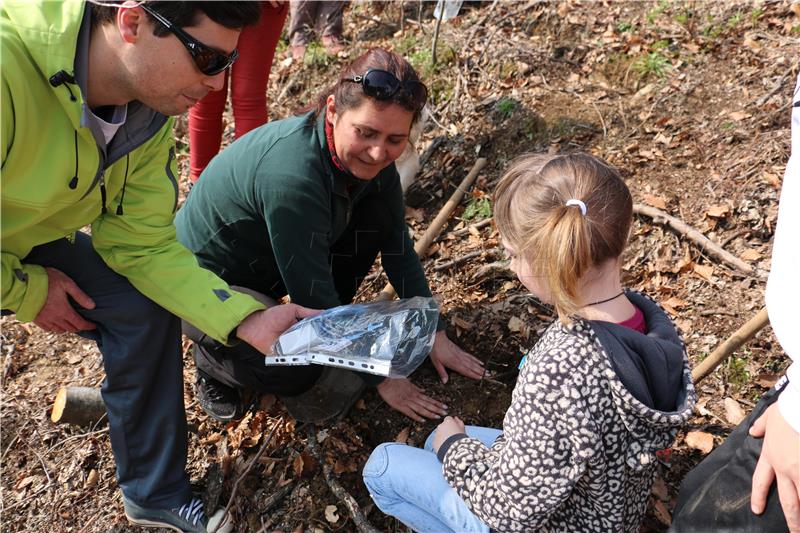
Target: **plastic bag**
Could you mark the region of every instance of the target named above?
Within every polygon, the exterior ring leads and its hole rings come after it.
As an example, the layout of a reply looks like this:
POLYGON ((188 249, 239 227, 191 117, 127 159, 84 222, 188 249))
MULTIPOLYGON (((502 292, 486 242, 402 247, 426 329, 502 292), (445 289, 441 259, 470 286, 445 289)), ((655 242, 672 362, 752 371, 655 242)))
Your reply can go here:
POLYGON ((415 297, 402 300, 345 305, 327 310, 316 316, 300 321, 280 336, 273 347, 275 355, 265 357, 265 365, 299 365, 318 364, 342 367, 357 371, 395 378, 408 377, 424 360, 433 346, 439 315, 438 305, 432 297, 415 297))

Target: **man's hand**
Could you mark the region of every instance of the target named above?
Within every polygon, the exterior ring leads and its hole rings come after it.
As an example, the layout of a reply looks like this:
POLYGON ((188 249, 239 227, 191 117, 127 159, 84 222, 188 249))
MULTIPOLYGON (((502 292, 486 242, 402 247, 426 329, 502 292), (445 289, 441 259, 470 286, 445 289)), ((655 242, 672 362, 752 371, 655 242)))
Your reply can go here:
POLYGON ((440 418, 447 413, 447 406, 427 396, 424 391, 413 384, 406 378, 395 379, 387 378, 377 386, 377 390, 382 399, 391 407, 418 422, 423 422, 425 418, 436 419, 440 418))
POLYGON ((768 493, 773 481, 777 480, 779 500, 789 529, 792 533, 800 532, 800 441, 800 437, 783 417, 775 402, 755 422, 748 432, 755 438, 764 437, 761 454, 752 478, 751 509, 756 514, 761 514, 765 509, 768 493))
POLYGON ((236 334, 238 338, 246 342, 264 354, 270 354, 274 343, 283 332, 300 320, 317 315, 321 311, 306 308, 298 305, 289 303, 275 306, 270 308, 252 313, 237 327, 236 334))
POLYGON ((485 370, 481 361, 463 350, 453 343, 447 336, 445 331, 439 331, 436 335, 433 347, 430 356, 432 362, 443 383, 447 383, 449 377, 446 369, 451 369, 467 377, 474 379, 479 379, 484 376, 485 370))
POLYGON ((69 297, 84 309, 94 309, 95 305, 94 301, 80 289, 72 279, 59 270, 49 267, 45 268, 48 278, 48 290, 46 300, 42 308, 33 322, 44 330, 59 333, 84 331, 96 329, 96 325, 86 320, 78 314, 70 302, 69 297))
POLYGON ((434 452, 437 453, 442 444, 451 436, 461 433, 466 433, 463 421, 459 417, 447 416, 440 424, 435 431, 434 438, 432 444, 434 452))

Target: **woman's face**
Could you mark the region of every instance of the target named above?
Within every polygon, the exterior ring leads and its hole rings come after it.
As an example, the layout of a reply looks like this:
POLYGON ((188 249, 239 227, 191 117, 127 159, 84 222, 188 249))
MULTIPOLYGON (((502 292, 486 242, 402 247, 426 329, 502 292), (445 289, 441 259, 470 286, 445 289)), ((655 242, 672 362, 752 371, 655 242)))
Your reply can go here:
POLYGON ((331 94, 327 100, 326 116, 333 126, 333 134, 336 154, 348 170, 356 177, 363 180, 371 180, 381 171, 397 159, 406 147, 413 117, 413 113, 395 104, 391 104, 379 107, 371 98, 365 98, 359 107, 349 109, 340 114, 335 111, 334 98, 331 94))

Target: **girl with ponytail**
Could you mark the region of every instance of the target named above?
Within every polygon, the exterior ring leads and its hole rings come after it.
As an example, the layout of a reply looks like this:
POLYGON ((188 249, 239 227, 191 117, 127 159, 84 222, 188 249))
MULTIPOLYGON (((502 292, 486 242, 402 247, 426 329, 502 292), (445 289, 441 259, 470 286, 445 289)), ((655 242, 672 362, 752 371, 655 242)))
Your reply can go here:
POLYGON ((511 259, 510 267, 533 296, 554 306, 558 317, 520 363, 520 374, 501 430, 464 425, 458 417, 446 417, 421 449, 395 443, 383 443, 374 451, 364 469, 364 479, 377 506, 417 531, 582 531, 639 531, 655 473, 656 452, 666 448, 691 414, 696 400, 683 342, 673 322, 656 302, 640 293, 621 288, 622 255, 629 236, 632 219, 632 199, 627 187, 614 167, 588 154, 523 156, 514 162, 495 190, 494 220, 511 259))

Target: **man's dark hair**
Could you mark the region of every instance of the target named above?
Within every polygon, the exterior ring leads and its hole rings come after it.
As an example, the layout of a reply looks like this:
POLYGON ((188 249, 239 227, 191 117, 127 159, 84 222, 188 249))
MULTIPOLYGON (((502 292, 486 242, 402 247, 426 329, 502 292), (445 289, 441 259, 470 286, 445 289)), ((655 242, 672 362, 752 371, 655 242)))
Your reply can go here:
MULTIPOLYGON (((261 4, 257 1, 159 1, 146 1, 149 7, 177 26, 182 28, 197 25, 198 13, 203 13, 214 22, 230 29, 240 29, 247 26, 256 24, 261 14, 261 4)), ((114 22, 118 10, 116 6, 91 4, 92 26, 114 22)), ((162 37, 170 33, 162 24, 154 24, 154 35, 162 37)), ((155 21, 148 13, 149 20, 155 21)))

